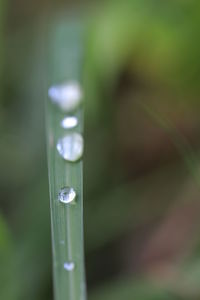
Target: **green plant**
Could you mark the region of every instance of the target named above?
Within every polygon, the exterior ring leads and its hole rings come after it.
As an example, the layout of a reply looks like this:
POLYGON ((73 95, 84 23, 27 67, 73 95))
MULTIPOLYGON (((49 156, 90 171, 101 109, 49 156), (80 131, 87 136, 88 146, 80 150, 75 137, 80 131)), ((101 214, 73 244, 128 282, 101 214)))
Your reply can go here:
MULTIPOLYGON (((70 131, 62 128, 60 124, 61 120, 67 115, 63 110, 59 108, 48 99, 46 112, 47 118, 47 140, 48 156, 49 178, 51 206, 52 237, 53 251, 54 292, 56 300, 61 300, 68 299, 72 300, 85 299, 85 289, 83 247, 83 196, 82 185, 83 177, 82 172, 83 164, 81 160, 74 162, 65 161, 58 152, 56 148, 56 144, 61 137, 70 131), (76 194, 75 202, 71 203, 61 203, 58 198, 61 189, 66 187, 73 188, 76 194)), ((64 81, 81 81, 82 36, 83 35, 81 24, 75 20, 69 21, 64 20, 57 23, 50 27, 48 39, 48 49, 49 53, 48 62, 48 87, 64 81)), ((82 133, 83 129, 83 109, 81 105, 72 113, 78 120, 78 124, 76 128, 76 133, 82 133)))

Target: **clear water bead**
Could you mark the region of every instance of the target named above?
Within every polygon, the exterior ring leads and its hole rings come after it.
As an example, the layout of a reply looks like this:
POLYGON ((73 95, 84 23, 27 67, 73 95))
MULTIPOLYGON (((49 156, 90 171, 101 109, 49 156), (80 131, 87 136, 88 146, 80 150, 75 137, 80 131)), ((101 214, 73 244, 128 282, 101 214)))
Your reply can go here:
POLYGON ((73 271, 75 267, 75 264, 72 262, 65 262, 64 265, 64 269, 68 271, 73 271))
POLYGON ((49 88, 48 93, 49 97, 51 98, 52 102, 56 103, 62 110, 67 111, 73 111, 80 103, 82 99, 82 91, 80 86, 78 82, 72 81, 70 82, 58 85, 55 85, 49 88))
POLYGON ((61 122, 61 127, 65 129, 70 129, 74 128, 78 125, 78 121, 77 117, 73 116, 68 116, 70 117, 65 117, 61 122))
POLYGON ((59 201, 66 204, 70 203, 75 200, 76 196, 76 193, 74 189, 70 187, 65 187, 61 189, 58 195, 58 197, 59 201))
POLYGON ((69 161, 74 162, 78 160, 82 157, 84 144, 83 138, 81 134, 77 133, 72 133, 66 135, 62 138, 58 140, 57 145, 57 149, 59 153, 65 160, 69 161))

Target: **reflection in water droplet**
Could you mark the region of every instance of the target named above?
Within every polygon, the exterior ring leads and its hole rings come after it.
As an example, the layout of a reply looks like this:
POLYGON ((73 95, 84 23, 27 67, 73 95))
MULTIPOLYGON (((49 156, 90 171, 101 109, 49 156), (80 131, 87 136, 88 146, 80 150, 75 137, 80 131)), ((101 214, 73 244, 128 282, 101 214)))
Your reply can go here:
POLYGON ((69 161, 74 162, 81 158, 83 151, 84 144, 82 135, 81 135, 77 133, 72 133, 66 135, 62 138, 58 140, 57 147, 57 149, 59 153, 65 160, 69 161))
POLYGON ((70 203, 75 200, 76 196, 76 193, 74 189, 70 187, 65 187, 61 189, 58 195, 58 197, 59 201, 66 204, 70 203))
POLYGON ((74 116, 68 116, 70 117, 66 117, 61 121, 61 125, 64 129, 68 129, 75 128, 78 124, 78 119, 74 116))
POLYGON ((59 85, 57 85, 50 87, 48 91, 48 94, 52 101, 53 102, 57 104, 62 110, 67 111, 71 111, 75 109, 80 103, 82 99, 82 91, 80 86, 77 82, 73 81, 63 84, 59 85))
POLYGON ((75 264, 72 262, 65 262, 64 265, 64 269, 68 271, 73 271, 75 267, 75 264))

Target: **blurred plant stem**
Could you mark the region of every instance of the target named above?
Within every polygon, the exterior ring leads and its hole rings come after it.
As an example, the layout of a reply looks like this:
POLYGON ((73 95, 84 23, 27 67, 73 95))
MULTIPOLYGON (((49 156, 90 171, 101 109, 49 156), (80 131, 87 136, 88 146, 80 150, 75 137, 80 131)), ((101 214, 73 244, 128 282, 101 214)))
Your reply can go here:
MULTIPOLYGON (((0 77, 1 87, 2 85, 2 74, 3 70, 4 54, 4 29, 5 13, 6 12, 5 5, 5 0, 1 0, 0 3, 0 77)), ((1 97, 2 93, 1 91, 1 95, 0 95, 1 97)), ((2 91, 2 87, 1 90, 2 91)))

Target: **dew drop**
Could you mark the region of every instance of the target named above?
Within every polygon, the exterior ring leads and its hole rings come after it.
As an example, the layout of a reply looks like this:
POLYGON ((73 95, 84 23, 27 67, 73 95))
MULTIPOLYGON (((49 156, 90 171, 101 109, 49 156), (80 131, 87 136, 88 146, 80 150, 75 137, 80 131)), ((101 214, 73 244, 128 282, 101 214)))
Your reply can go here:
POLYGON ((75 267, 75 266, 74 262, 65 262, 64 265, 64 269, 68 271, 73 271, 75 267))
POLYGON ((82 99, 82 91, 80 86, 79 83, 75 82, 76 81, 72 81, 70 82, 58 85, 51 86, 48 91, 48 94, 52 101, 53 102, 57 104, 62 110, 67 111, 73 111, 80 103, 82 99))
POLYGON ((75 200, 76 196, 76 193, 74 189, 70 187, 65 187, 61 189, 58 195, 58 197, 59 201, 66 204, 70 203, 75 200))
POLYGON ((57 145, 57 149, 60 155, 66 160, 72 162, 74 162, 80 159, 83 153, 83 148, 84 144, 82 135, 81 135, 77 133, 73 133, 65 135, 63 138, 62 138, 58 140, 57 145))
POLYGON ((78 121, 77 117, 73 116, 68 116, 70 117, 65 117, 61 122, 61 127, 63 127, 65 129, 70 129, 74 128, 78 125, 78 121))

